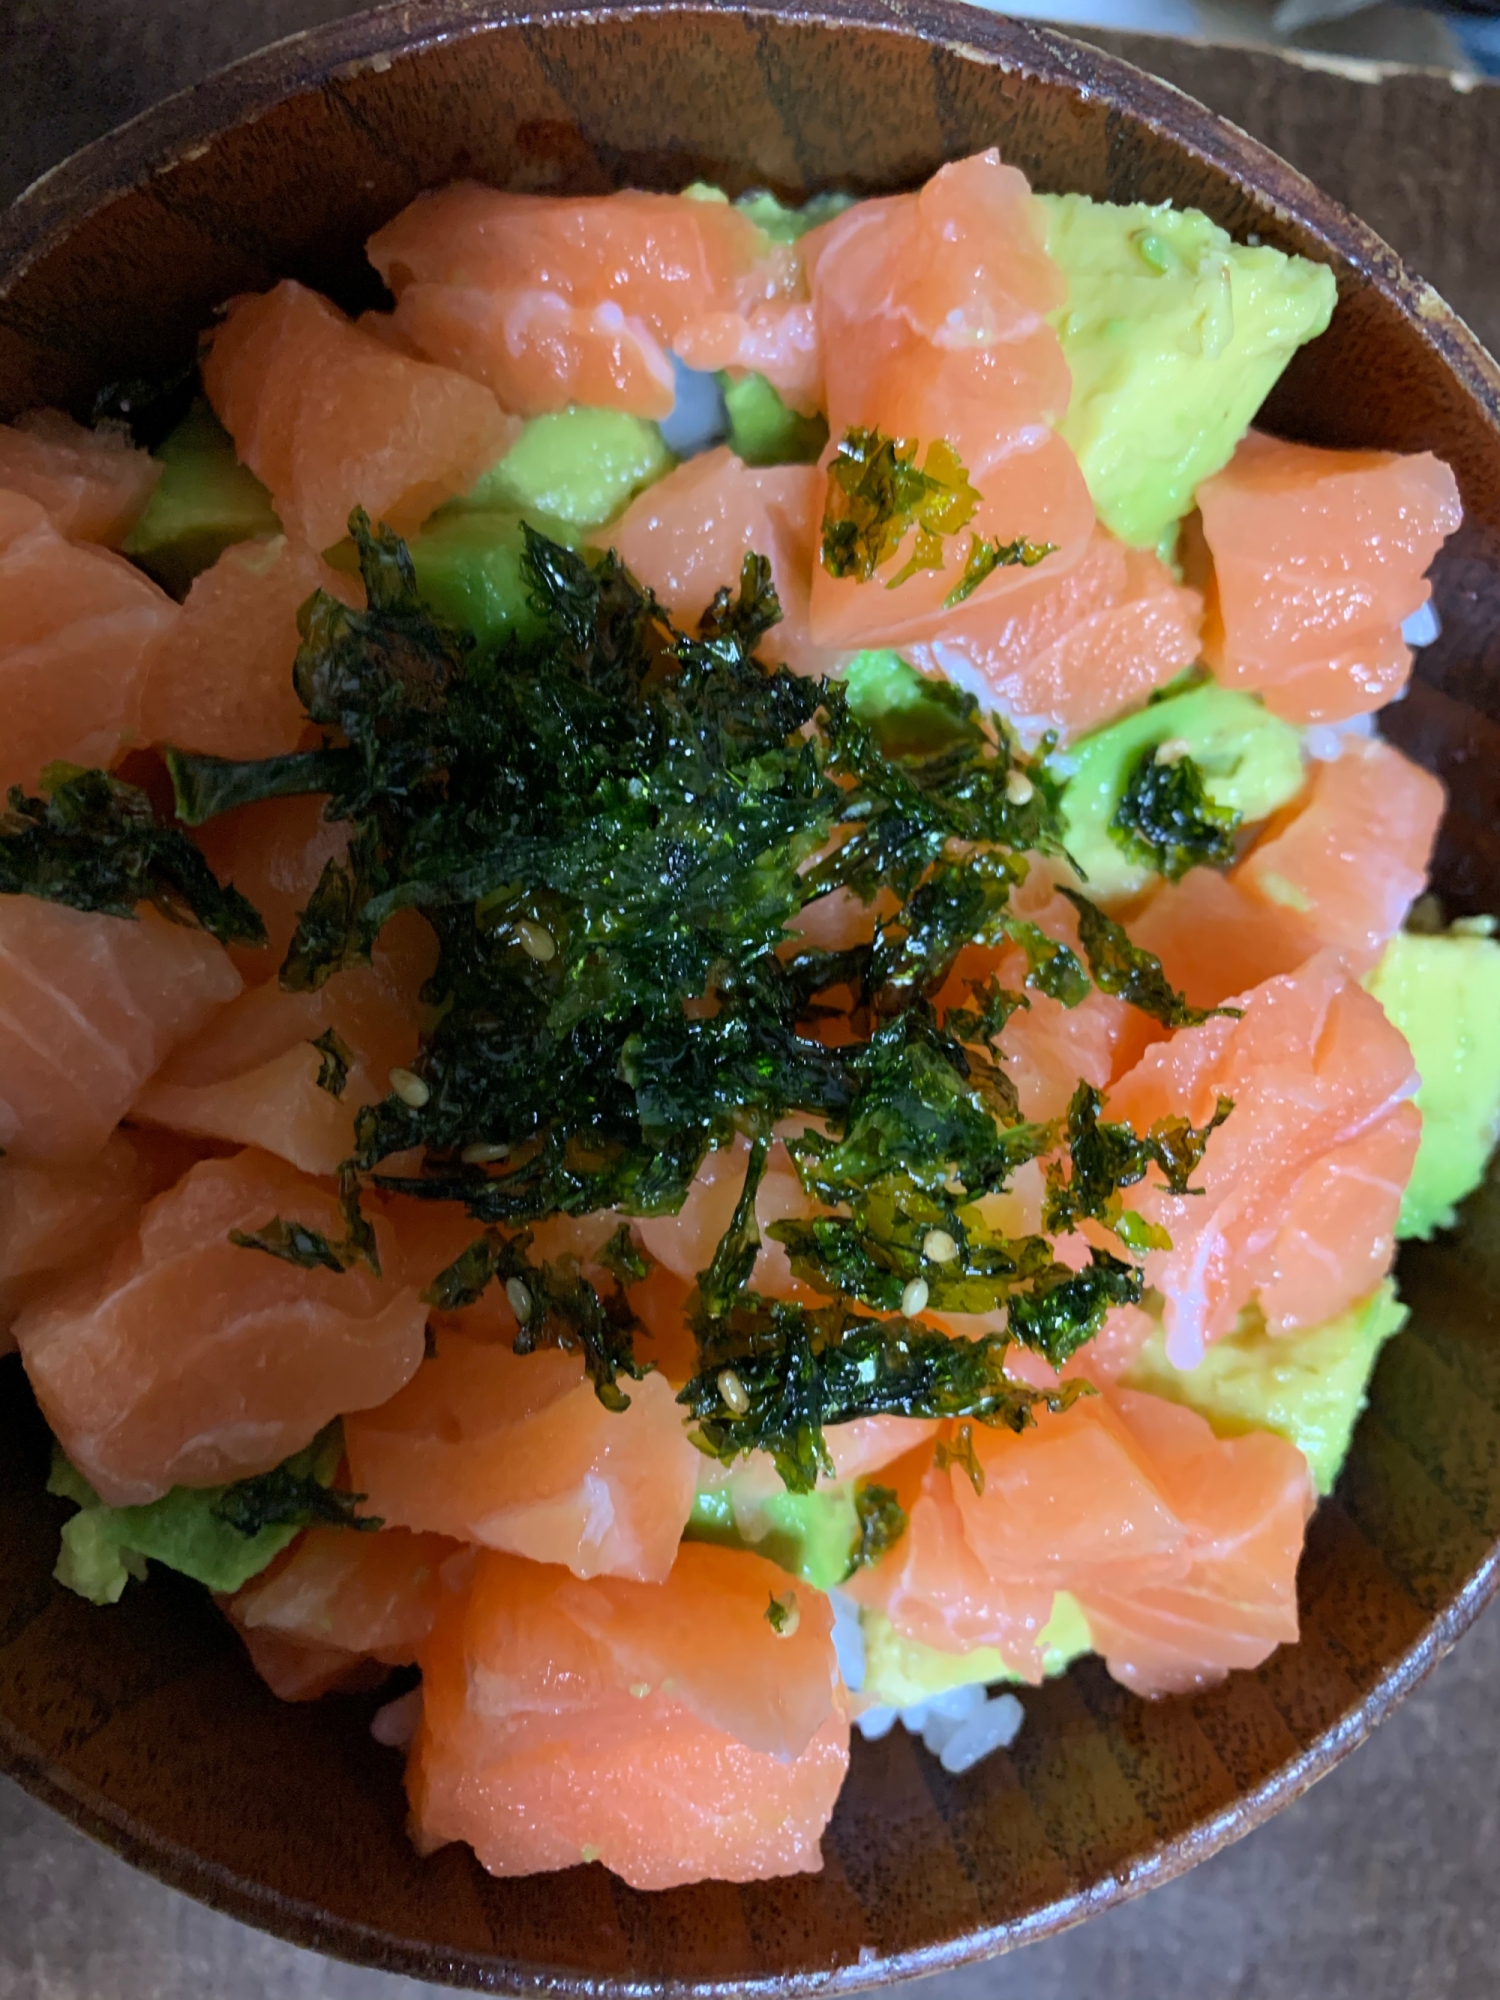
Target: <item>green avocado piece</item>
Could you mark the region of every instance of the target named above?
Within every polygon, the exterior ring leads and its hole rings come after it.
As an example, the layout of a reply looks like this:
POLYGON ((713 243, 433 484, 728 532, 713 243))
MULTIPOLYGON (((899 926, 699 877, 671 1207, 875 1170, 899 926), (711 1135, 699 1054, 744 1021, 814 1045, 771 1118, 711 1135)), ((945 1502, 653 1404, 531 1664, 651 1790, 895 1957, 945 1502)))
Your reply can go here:
POLYGON ((267 490, 249 469, 237 461, 234 444, 205 401, 199 399, 154 453, 164 470, 143 515, 124 544, 124 552, 178 598, 184 597, 194 577, 212 565, 226 548, 240 542, 280 534, 281 527, 267 490))
POLYGON ((925 677, 891 650, 872 650, 856 654, 844 669, 843 680, 849 711, 876 734, 882 749, 889 755, 922 755, 934 752, 962 737, 964 717, 972 710, 972 699, 948 681, 925 677))
POLYGON ((1480 1184, 1500 1135, 1500 942, 1480 931, 1454 930, 1438 935, 1402 933, 1393 938, 1365 983, 1409 1042, 1421 1080, 1415 1100, 1422 1114, 1422 1132, 1414 1170, 1403 1200, 1398 1236, 1424 1238, 1456 1222, 1455 1205, 1480 1184))
POLYGON ((1178 1371, 1166 1359, 1163 1334, 1154 1333, 1123 1378, 1124 1386, 1151 1393, 1199 1411, 1219 1435, 1238 1435, 1257 1430, 1273 1431, 1297 1446, 1308 1460, 1319 1493, 1329 1493, 1341 1469, 1381 1345, 1402 1327, 1408 1313, 1389 1278, 1368 1297, 1337 1318, 1303 1332, 1270 1334, 1257 1311, 1246 1312, 1233 1333, 1212 1343, 1192 1371, 1178 1371))
MULTIPOLYGON (((63 1525, 59 1558, 54 1573, 57 1581, 97 1605, 117 1603, 129 1579, 144 1579, 147 1559, 156 1560, 222 1594, 232 1593, 267 1566, 302 1531, 295 1525, 267 1526, 248 1536, 214 1514, 213 1505, 226 1489, 175 1488, 148 1505, 108 1507, 56 1447, 47 1492, 74 1502, 79 1510, 63 1525)), ((292 1472, 328 1484, 337 1472, 344 1445, 336 1424, 286 1463, 292 1472)))
POLYGON ((619 410, 573 407, 530 419, 509 451, 460 499, 447 503, 434 520, 474 511, 523 513, 584 530, 599 528, 620 514, 635 496, 677 464, 654 422, 619 410))
POLYGON ((727 373, 721 373, 720 380, 729 426, 728 442, 732 451, 747 465, 815 464, 828 440, 828 424, 821 414, 805 418, 787 406, 773 385, 760 373, 750 372, 733 381, 727 373))
POLYGON ((1067 780, 1062 799, 1065 845, 1086 879, 1091 898, 1104 904, 1138 895, 1154 878, 1150 870, 1130 858, 1110 835, 1109 824, 1138 758, 1147 747, 1169 741, 1183 744, 1204 778, 1204 789, 1215 804, 1235 810, 1247 824, 1263 819, 1296 796, 1305 782, 1300 733, 1247 694, 1208 683, 1156 701, 1076 743, 1052 759, 1052 769, 1067 780))
POLYGON ((820 1485, 808 1494, 781 1491, 758 1500, 752 1509, 738 1514, 733 1501, 732 1482, 716 1491, 697 1495, 686 1530, 687 1538, 752 1549, 800 1579, 825 1592, 844 1581, 850 1572, 851 1554, 860 1537, 860 1525, 854 1502, 852 1481, 820 1485))
MULTIPOLYGON (((521 564, 524 545, 521 516, 513 512, 475 511, 437 515, 408 543, 422 598, 444 619, 475 636, 481 650, 491 649, 511 633, 526 637, 539 637, 543 626, 531 606, 521 564)), ((569 545, 579 538, 571 524, 529 516, 538 531, 569 545)))
POLYGON ((748 216, 774 243, 793 244, 811 230, 832 219, 854 204, 855 197, 842 193, 828 192, 813 196, 800 208, 785 207, 768 191, 757 191, 740 197, 734 205, 748 216))
MULTIPOLYGON (((884 1614, 862 1607, 860 1620, 865 1649, 864 1693, 883 1705, 901 1708, 916 1705, 960 1686, 1019 1680, 997 1649, 983 1646, 960 1654, 947 1653, 899 1634, 884 1614)), ((1039 1636, 1045 1674, 1060 1674, 1072 1661, 1092 1650, 1092 1640, 1081 1607, 1069 1592, 1055 1594, 1051 1615, 1039 1636)))
POLYGON ((1115 205, 1069 194, 1038 196, 1045 216, 1047 250, 1069 279, 1069 300, 1053 319, 1072 375, 1072 396, 1059 430, 1078 458, 1101 521, 1126 542, 1152 548, 1191 509, 1197 484, 1223 467, 1296 348, 1326 330, 1336 301, 1334 273, 1325 266, 1261 245, 1239 245, 1205 215, 1166 204, 1115 205))
MULTIPOLYGON (((827 192, 814 195, 801 208, 784 206, 770 191, 756 190, 740 196, 733 205, 744 214, 774 243, 793 244, 811 230, 841 213, 854 204, 856 198, 843 193, 827 192)), ((707 182, 694 182, 683 189, 683 198, 709 203, 728 204, 728 195, 721 189, 707 182)))

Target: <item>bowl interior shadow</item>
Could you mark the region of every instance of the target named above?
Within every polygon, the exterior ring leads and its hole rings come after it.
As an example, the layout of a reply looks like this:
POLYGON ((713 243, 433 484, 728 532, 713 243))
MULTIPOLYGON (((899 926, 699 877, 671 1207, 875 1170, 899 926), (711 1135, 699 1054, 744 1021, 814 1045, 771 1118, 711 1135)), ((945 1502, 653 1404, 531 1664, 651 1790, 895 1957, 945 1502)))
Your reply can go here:
MULTIPOLYGON (((109 1612, 95 1611, 50 1581, 63 1505, 44 1496, 46 1436, 15 1360, 0 1363, 0 1765, 95 1834, 182 1889, 302 1943, 399 1972, 520 1993, 855 1985, 946 1965, 1047 1932, 1178 1870, 1262 1819, 1328 1768, 1441 1654, 1495 1586, 1500 1505, 1500 1184, 1471 1200, 1456 1235, 1402 1254, 1411 1323, 1385 1352, 1344 1478, 1314 1520, 1301 1575, 1303 1642, 1205 1694, 1143 1705, 1090 1663, 1026 1697, 1027 1723, 1012 1750, 954 1779, 900 1732, 857 1749, 815 1876, 638 1895, 598 1868, 494 1882, 459 1848, 420 1861, 405 1840, 398 1759, 368 1738, 374 1696, 287 1707, 270 1697, 203 1594, 160 1571, 109 1612)), ((1330 261, 1341 293, 1333 328, 1289 369, 1266 416, 1271 428, 1314 443, 1436 450, 1458 470, 1468 519, 1436 575, 1443 632, 1385 727, 1451 786, 1435 884, 1455 914, 1500 906, 1500 377, 1468 333, 1378 241, 1252 141, 1162 85, 1044 31, 937 4, 827 0, 815 12, 700 5, 518 12, 440 0, 394 8, 294 39, 157 110, 52 175, 0 222, 0 417, 43 401, 83 408, 104 381, 161 375, 191 356, 197 331, 226 297, 291 274, 357 308, 378 297, 361 242, 419 190, 465 175, 536 192, 602 192, 623 185, 875 193, 914 186, 944 160, 993 144, 1043 188, 1198 205, 1233 231, 1330 261)))

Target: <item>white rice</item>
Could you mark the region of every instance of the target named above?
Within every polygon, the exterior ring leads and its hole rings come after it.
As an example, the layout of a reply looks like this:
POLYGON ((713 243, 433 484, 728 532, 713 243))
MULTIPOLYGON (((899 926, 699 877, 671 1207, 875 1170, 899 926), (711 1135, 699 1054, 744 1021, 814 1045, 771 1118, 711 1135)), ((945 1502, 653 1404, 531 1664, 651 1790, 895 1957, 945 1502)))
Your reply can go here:
POLYGON ((674 356, 673 363, 676 380, 676 397, 672 411, 660 423, 661 434, 668 448, 681 458, 694 456, 718 443, 727 433, 728 425, 721 387, 716 373, 689 369, 674 356))
POLYGON ((1419 649, 1430 644, 1440 635, 1441 621, 1434 605, 1429 600, 1406 618, 1401 627, 1402 637, 1407 645, 1419 649))
POLYGON ((883 1705, 868 1709, 855 1720, 865 1740, 878 1740, 889 1733, 898 1720, 910 1735, 920 1736, 926 1749, 954 1776, 963 1773, 997 1748, 1006 1748, 1015 1740, 1024 1719, 1024 1709, 1015 1695, 1007 1691, 991 1694, 981 1684, 971 1684, 950 1690, 902 1710, 883 1705))

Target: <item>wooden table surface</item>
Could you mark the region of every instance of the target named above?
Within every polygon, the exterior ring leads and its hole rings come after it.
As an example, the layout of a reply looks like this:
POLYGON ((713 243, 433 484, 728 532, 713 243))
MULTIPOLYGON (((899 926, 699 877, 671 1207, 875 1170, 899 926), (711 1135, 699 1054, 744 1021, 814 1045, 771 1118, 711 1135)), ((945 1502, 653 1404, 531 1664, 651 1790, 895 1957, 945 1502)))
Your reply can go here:
MULTIPOLYGON (((1494 1608, 1372 1742, 1270 1826, 1178 1882, 1057 1940, 925 1985, 931 2000, 1466 2000, 1492 2000, 1500 1990, 1500 1921, 1494 1888, 1500 1826, 1500 1608, 1494 1608)), ((1442 75, 1330 68, 1268 54, 1101 33, 1088 38, 1156 71, 1266 140, 1385 235, 1465 316, 1492 348, 1500 346, 1500 85, 1459 88, 1442 75)), ((0 2000, 435 2000, 438 1990, 333 1964, 242 1928, 131 1871, 0 1780, 0 2000)), ((0 202, 73 149, 164 95, 276 37, 356 10, 336 0, 4 0, 0 7, 0 202)))

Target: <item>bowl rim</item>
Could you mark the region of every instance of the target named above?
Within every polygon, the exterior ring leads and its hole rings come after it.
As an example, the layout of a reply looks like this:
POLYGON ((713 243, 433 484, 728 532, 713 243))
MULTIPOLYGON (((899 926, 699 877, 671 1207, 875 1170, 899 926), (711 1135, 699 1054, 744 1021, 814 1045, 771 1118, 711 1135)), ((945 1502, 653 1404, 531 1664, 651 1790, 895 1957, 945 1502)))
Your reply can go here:
MULTIPOLYGON (((1500 367, 1460 316, 1378 236, 1277 154, 1175 86, 1047 26, 947 0, 391 0, 388 4, 288 35, 157 103, 46 171, 0 213, 0 308, 26 273, 97 211, 290 98, 495 29, 680 15, 712 15, 889 33, 945 47, 965 59, 1105 100, 1243 188, 1377 290, 1429 347, 1500 443, 1500 367)), ((554 1966, 420 1944, 259 1884, 164 1837, 58 1766, 0 1713, 0 1772, 132 1865, 215 1909, 300 1946, 383 1971, 473 1990, 572 1996, 726 1996, 850 1992, 959 1967, 1061 1931, 1185 1872, 1266 1822, 1353 1751, 1438 1664, 1500 1589, 1499 1538, 1463 1585, 1353 1707, 1300 1752, 1225 1806, 1080 1890, 1060 1894, 1022 1917, 891 1953, 868 1952, 830 1970, 700 1980, 597 1977, 554 1966)))

